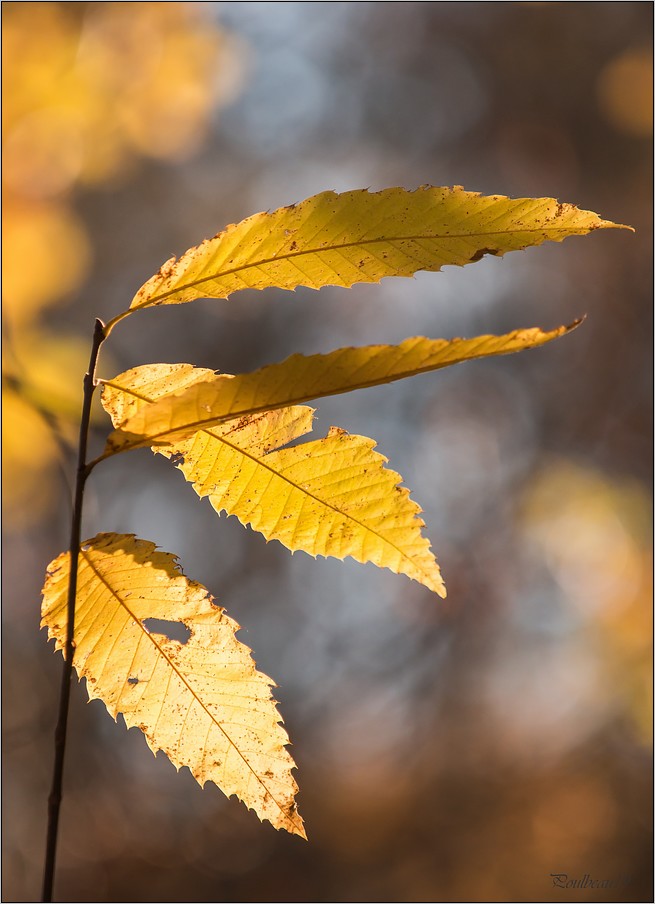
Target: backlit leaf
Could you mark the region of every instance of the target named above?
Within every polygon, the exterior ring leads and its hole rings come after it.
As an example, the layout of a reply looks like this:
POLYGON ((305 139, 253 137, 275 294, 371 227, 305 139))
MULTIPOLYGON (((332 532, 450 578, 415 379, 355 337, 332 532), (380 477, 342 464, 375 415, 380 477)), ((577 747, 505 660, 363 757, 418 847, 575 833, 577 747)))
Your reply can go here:
MULTIPOLYGON (((302 550, 314 556, 352 557, 359 562, 371 562, 416 580, 444 597, 445 590, 436 561, 421 531, 420 509, 400 484, 402 477, 384 466, 386 459, 374 450, 374 441, 333 428, 326 438, 285 449, 279 447, 311 429, 312 409, 296 406, 231 420, 168 444, 152 448, 172 459, 201 498, 206 495, 217 512, 226 511, 270 539, 277 539, 292 551, 302 550)), ((147 407, 146 401, 173 390, 173 386, 193 385, 194 369, 187 365, 148 365, 118 376, 103 386, 102 402, 116 424, 128 412, 137 412, 147 407)), ((209 372, 197 368, 195 379, 202 381, 209 372)))
POLYGON ((264 367, 254 372, 233 377, 214 375, 189 387, 184 391, 163 397, 154 404, 142 407, 109 436, 105 454, 111 454, 142 445, 164 443, 223 421, 318 398, 382 384, 477 358, 506 354, 543 345, 576 327, 578 323, 546 332, 537 328, 518 330, 499 336, 483 335, 471 339, 435 340, 418 337, 407 339, 398 345, 379 345, 339 349, 329 353, 307 356, 296 354, 282 362, 264 367))
MULTIPOLYGON (((306 837, 294 800, 298 788, 291 772, 295 764, 284 746, 289 743, 271 694, 272 680, 256 670, 250 651, 234 637, 239 627, 215 602, 205 587, 184 577, 173 555, 155 550, 155 544, 130 535, 100 534, 82 545, 78 561, 74 665, 80 677, 85 677, 90 698, 100 698, 114 718, 122 712, 128 727, 139 726, 153 752, 162 749, 178 769, 186 765, 201 785, 212 780, 228 796, 234 794, 276 828, 306 837)), ((59 650, 65 646, 67 618, 67 594, 70 556, 66 551, 49 565, 43 593, 42 622, 59 650)))
POLYGON ((410 276, 420 270, 436 271, 447 265, 462 265, 479 260, 484 254, 499 255, 598 229, 618 226, 591 213, 552 199, 512 199, 464 191, 461 187, 447 188, 424 186, 413 192, 396 187, 373 193, 363 190, 342 193, 324 192, 290 207, 257 214, 188 250, 179 260, 172 258, 136 293, 131 309, 186 302, 203 297, 226 298, 237 290, 276 287, 289 290, 302 286, 318 289, 327 285, 349 287, 356 283, 375 283, 388 276, 410 276))
MULTIPOLYGON (((214 371, 187 364, 153 364, 139 366, 102 383, 102 404, 115 425, 137 415, 152 403, 167 395, 182 392, 200 383, 213 379, 216 375, 214 371)), ((213 438, 248 450, 253 453, 263 453, 282 446, 312 430, 313 409, 306 406, 292 406, 260 413, 259 417, 238 418, 229 420, 211 430, 213 438)), ((235 379, 230 375, 223 374, 224 380, 235 379)))

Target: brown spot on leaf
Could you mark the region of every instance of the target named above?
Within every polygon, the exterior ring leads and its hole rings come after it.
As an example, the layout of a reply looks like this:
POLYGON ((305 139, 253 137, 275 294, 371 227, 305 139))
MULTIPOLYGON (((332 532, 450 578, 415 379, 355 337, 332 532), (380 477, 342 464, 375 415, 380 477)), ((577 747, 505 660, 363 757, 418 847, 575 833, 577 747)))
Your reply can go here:
POLYGON ((471 258, 470 257, 470 262, 476 262, 482 259, 486 255, 498 256, 500 253, 499 249, 489 248, 482 248, 475 252, 471 258))

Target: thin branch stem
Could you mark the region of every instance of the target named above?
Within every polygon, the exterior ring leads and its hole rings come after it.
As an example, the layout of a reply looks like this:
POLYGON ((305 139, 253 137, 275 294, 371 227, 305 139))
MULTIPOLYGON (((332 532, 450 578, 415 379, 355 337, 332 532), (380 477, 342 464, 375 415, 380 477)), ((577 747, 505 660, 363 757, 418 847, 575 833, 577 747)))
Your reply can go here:
POLYGON ((74 505, 71 523, 69 580, 67 606, 67 631, 61 682, 58 719, 55 734, 55 755, 51 790, 48 801, 48 819, 42 901, 52 902, 60 806, 62 798, 62 789, 71 680, 73 667, 75 606, 76 601, 78 561, 80 548, 82 514, 85 483, 91 469, 86 465, 86 458, 92 399, 96 383, 95 372, 99 350, 106 337, 105 325, 97 318, 95 325, 89 368, 84 378, 84 394, 80 428, 74 505))

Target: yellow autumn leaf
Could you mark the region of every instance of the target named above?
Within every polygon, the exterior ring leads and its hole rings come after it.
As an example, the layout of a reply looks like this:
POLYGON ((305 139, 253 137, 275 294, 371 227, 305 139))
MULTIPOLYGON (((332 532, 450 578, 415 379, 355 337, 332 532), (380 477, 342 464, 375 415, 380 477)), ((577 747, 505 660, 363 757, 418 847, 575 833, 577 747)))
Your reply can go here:
MULTIPOLYGON (((342 193, 324 192, 295 205, 253 215, 187 251, 179 260, 172 258, 137 292, 130 309, 187 302, 202 297, 226 298, 237 290, 276 287, 289 290, 302 286, 318 289, 329 284, 348 288, 356 283, 375 283, 388 276, 410 276, 420 270, 436 271, 447 265, 462 265, 479 260, 485 254, 498 255, 602 228, 624 228, 589 212, 550 198, 513 200, 500 195, 484 196, 457 186, 452 188, 425 186, 413 191, 393 187, 376 193, 361 190, 342 193)), ((110 326, 129 313, 124 312, 110 326)))
MULTIPOLYGON (((156 551, 153 543, 127 535, 105 533, 83 543, 78 560, 74 665, 80 678, 85 676, 90 699, 100 698, 114 718, 121 712, 128 727, 139 726, 153 752, 162 749, 178 769, 186 765, 201 785, 212 780, 228 796, 235 795, 276 828, 306 837, 294 800, 298 788, 290 770, 296 767, 285 747, 289 742, 271 693, 272 679, 257 671, 249 649, 234 637, 240 627, 219 607, 205 587, 184 577, 172 554, 156 551)), ((43 591, 42 622, 58 650, 66 647, 67 599, 70 556, 66 551, 49 565, 43 591)))
MULTIPOLYGON (((152 448, 173 460, 201 498, 207 496, 217 512, 225 511, 264 535, 267 540, 276 539, 292 551, 302 550, 313 556, 353 557, 357 562, 370 562, 416 580, 443 597, 446 589, 427 539, 421 535, 420 507, 409 498, 409 490, 399 486, 401 476, 383 466, 387 459, 374 450, 374 441, 333 428, 325 438, 283 450, 279 447, 311 430, 312 409, 296 406, 231 420, 165 446, 159 445, 152 448)), ((190 388, 206 379, 208 371, 188 365, 159 365, 137 367, 103 384, 102 402, 114 422, 148 407, 147 402, 184 385, 190 388)))
POLYGON ((419 337, 409 338, 397 345, 378 345, 339 349, 329 353, 307 356, 296 354, 282 362, 267 366, 251 373, 232 377, 214 375, 141 408, 123 422, 108 438, 105 456, 139 446, 165 443, 224 421, 321 397, 379 385, 477 358, 507 354, 542 345, 566 333, 578 326, 579 321, 547 332, 536 328, 517 330, 500 336, 484 335, 469 339, 435 340, 419 337))
MULTIPOLYGON (((216 376, 215 371, 186 364, 154 364, 138 366, 110 380, 102 380, 102 404, 115 425, 128 419, 150 404, 169 394, 182 391, 216 376)), ((216 427, 212 432, 213 437, 252 451, 263 453, 286 444, 311 431, 314 409, 306 406, 292 406, 263 413, 260 417, 240 418, 216 427)), ((231 375, 221 375, 226 379, 232 379, 231 375)))

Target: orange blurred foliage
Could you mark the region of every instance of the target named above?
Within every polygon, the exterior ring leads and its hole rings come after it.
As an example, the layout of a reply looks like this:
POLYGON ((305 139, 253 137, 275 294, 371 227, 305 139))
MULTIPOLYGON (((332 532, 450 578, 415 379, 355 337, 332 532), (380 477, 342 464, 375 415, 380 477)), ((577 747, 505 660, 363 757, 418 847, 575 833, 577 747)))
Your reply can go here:
POLYGON ((54 441, 46 439, 48 415, 75 419, 77 404, 71 409, 71 397, 77 399, 86 356, 79 344, 46 332, 40 321, 44 311, 69 302, 84 283, 93 265, 93 240, 73 206, 75 190, 128 178, 140 156, 178 162, 200 148, 215 108, 226 102, 238 87, 240 72, 232 42, 204 12, 200 3, 9 3, 3 7, 3 217, 4 341, 14 381, 6 394, 3 465, 11 489, 2 500, 12 526, 38 520, 52 505, 54 494, 52 483, 54 441), (50 392, 41 376, 56 361, 58 390, 50 392), (27 408, 38 396, 38 407, 29 414, 27 408), (29 388, 21 402, 17 393, 29 388), (38 456, 24 452, 39 448, 38 456))

